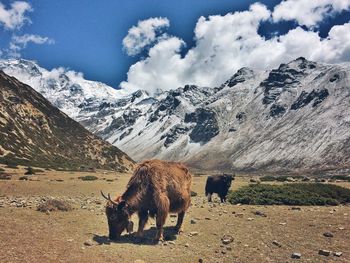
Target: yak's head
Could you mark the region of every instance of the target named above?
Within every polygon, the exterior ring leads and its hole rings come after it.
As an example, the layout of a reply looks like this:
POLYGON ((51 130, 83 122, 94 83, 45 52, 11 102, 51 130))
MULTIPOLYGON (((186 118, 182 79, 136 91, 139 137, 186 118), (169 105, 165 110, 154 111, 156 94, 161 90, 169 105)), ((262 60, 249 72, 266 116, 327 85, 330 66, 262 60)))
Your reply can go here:
POLYGON ((224 174, 224 180, 226 184, 228 187, 228 188, 230 187, 233 180, 235 179, 235 175, 234 174, 232 175, 224 174))
POLYGON ((111 199, 109 193, 106 197, 101 190, 102 196, 107 200, 106 209, 106 215, 108 220, 109 232, 109 239, 114 240, 120 237, 120 236, 125 229, 130 234, 133 230, 133 223, 130 219, 130 214, 128 208, 128 204, 123 200, 119 197, 114 200, 111 199))

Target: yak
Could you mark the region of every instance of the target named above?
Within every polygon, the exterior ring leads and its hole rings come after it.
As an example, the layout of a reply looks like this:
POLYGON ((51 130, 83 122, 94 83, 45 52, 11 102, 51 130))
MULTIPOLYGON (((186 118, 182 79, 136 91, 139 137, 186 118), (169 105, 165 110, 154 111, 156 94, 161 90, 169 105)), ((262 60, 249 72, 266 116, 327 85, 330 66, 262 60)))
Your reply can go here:
POLYGON ((158 241, 164 241, 163 232, 163 226, 169 213, 177 213, 178 217, 176 226, 177 234, 183 232, 183 222, 185 214, 190 205, 191 199, 191 191, 192 177, 187 168, 181 163, 156 160, 148 160, 138 165, 128 183, 125 192, 121 195, 112 200, 109 194, 107 196, 101 191, 102 196, 107 199, 106 210, 105 210, 108 222, 109 230, 109 238, 112 240, 119 238, 124 229, 131 233, 132 223, 130 219, 133 214, 137 212, 139 219, 139 223, 136 237, 142 238, 143 234, 143 230, 148 220, 149 216, 156 218, 156 225, 157 231, 155 239, 158 241))
POLYGON ((232 179, 233 181, 234 179, 234 175, 230 175, 224 174, 223 175, 213 176, 208 176, 205 187, 205 194, 208 198, 208 202, 212 202, 212 195, 213 193, 217 193, 219 195, 221 202, 226 202, 226 198, 228 191, 231 186, 232 179))

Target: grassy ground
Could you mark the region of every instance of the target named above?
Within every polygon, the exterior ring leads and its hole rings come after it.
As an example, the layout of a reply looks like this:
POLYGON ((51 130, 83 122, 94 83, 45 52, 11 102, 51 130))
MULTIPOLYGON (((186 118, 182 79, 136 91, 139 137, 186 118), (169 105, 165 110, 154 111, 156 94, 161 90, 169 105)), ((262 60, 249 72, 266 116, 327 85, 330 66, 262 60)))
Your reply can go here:
MULTIPOLYGON (((174 242, 169 242, 165 245, 154 245, 147 240, 140 244, 135 244, 132 237, 124 237, 119 243, 109 243, 106 236, 108 232, 106 219, 103 211, 104 201, 99 193, 101 189, 112 194, 121 193, 124 189, 130 175, 99 171, 95 173, 81 172, 65 172, 47 171, 35 175, 35 181, 18 181, 25 171, 22 166, 18 169, 5 168, 6 172, 15 174, 12 180, 0 181, 0 262, 133 262, 139 258, 147 262, 198 262, 200 258, 205 262, 328 262, 350 262, 350 206, 322 207, 300 207, 300 211, 288 206, 272 206, 220 205, 217 198, 212 206, 208 204, 203 194, 206 176, 194 177, 193 190, 199 194, 192 198, 192 205, 185 219, 185 233, 177 238, 172 233, 171 226, 175 225, 176 218, 168 217, 166 233, 174 242), (36 211, 36 205, 43 198, 56 198, 70 201, 75 210, 65 212, 52 212, 48 214, 36 211), (317 255, 319 249, 344 252, 341 257, 317 255), (222 245, 221 237, 226 234, 233 235, 234 241, 227 245, 222 245), (97 176, 99 180, 85 181, 77 178, 89 175, 97 176), (293 252, 301 253, 301 260, 290 259, 293 252), (331 238, 323 236, 323 232, 330 232, 335 236, 331 238), (266 217, 255 215, 256 210, 262 212, 266 217), (274 245, 273 240, 277 240, 281 247, 274 245), (199 235, 188 236, 195 230, 199 235), (83 245, 90 240, 91 246, 83 245), (189 222, 194 218, 195 224, 189 222)), ((232 190, 248 184, 249 178, 238 177, 233 183, 232 190)), ((151 238, 154 234, 154 220, 151 219, 146 230, 146 237, 151 238)), ((335 183, 349 188, 350 183, 335 183)), ((137 228, 137 216, 134 220, 137 228)))

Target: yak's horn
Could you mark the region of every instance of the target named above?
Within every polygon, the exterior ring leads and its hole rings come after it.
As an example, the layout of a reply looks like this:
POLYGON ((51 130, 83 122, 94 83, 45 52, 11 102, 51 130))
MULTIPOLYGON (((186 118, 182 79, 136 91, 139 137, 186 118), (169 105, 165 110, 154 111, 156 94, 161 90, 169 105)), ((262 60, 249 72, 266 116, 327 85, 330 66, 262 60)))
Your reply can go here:
POLYGON ((112 200, 109 193, 108 192, 108 197, 106 197, 106 196, 102 191, 101 189, 101 194, 105 199, 109 201, 115 205, 118 205, 118 203, 112 200))

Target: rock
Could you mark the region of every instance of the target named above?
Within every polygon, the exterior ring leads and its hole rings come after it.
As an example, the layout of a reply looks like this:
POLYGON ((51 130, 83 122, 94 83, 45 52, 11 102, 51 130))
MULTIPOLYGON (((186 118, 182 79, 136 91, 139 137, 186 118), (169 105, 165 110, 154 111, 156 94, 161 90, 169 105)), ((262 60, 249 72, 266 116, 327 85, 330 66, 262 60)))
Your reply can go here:
POLYGON ((326 232, 322 234, 324 235, 323 236, 332 238, 334 235, 330 232, 326 232))
POLYGON ((226 247, 226 250, 231 251, 232 251, 232 248, 230 247, 226 247))
POLYGON ((282 246, 278 241, 274 240, 273 239, 272 244, 273 244, 278 247, 282 247, 282 246))
POLYGON ((205 220, 211 220, 211 218, 209 217, 205 217, 205 220))
POLYGON ((221 239, 222 243, 225 245, 227 245, 233 242, 234 238, 230 235, 224 235, 221 239))
POLYGON ((328 256, 331 254, 331 251, 327 250, 320 249, 318 252, 319 255, 328 256))
POLYGON ((261 182, 260 179, 256 178, 251 178, 250 181, 252 183, 260 183, 261 182))
POLYGON ((196 224, 197 222, 197 220, 195 219, 191 219, 190 222, 192 224, 196 224))
POLYGON ((253 221, 255 219, 253 218, 247 218, 248 221, 253 221))
POLYGON ((342 256, 342 252, 334 252, 333 255, 337 257, 341 257, 342 256))
POLYGON ((267 217, 267 216, 264 212, 260 211, 256 211, 252 213, 256 215, 258 216, 265 217, 267 217))
POLYGON ((242 213, 238 213, 234 215, 236 216, 234 217, 240 217, 241 218, 245 215, 242 213))
POLYGON ((73 242, 73 239, 67 239, 67 242, 73 242))
POLYGON ((92 241, 90 240, 86 240, 84 243, 85 246, 93 246, 94 245, 92 241))
POLYGON ((338 227, 339 230, 344 230, 345 228, 341 226, 342 227, 338 227))
POLYGON ((301 253, 293 253, 291 256, 291 258, 296 259, 300 259, 301 257, 301 253))
POLYGON ((188 248, 189 247, 189 243, 186 243, 185 246, 186 247, 188 248))
POLYGON ((291 210, 295 210, 300 211, 302 209, 299 207, 292 207, 291 210))
POLYGON ((30 176, 29 179, 29 181, 39 181, 39 180, 38 176, 30 176))
POLYGON ((199 235, 199 232, 195 231, 193 231, 189 233, 189 236, 195 236, 199 235))
POLYGON ((168 244, 173 245, 177 244, 173 241, 168 241, 168 244))
POLYGON ((203 263, 204 262, 202 258, 199 258, 198 262, 201 263, 203 263))
POLYGON ((283 225, 283 226, 287 224, 285 222, 281 222, 280 224, 279 222, 279 225, 283 225))

